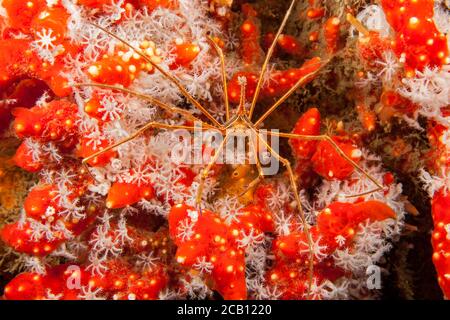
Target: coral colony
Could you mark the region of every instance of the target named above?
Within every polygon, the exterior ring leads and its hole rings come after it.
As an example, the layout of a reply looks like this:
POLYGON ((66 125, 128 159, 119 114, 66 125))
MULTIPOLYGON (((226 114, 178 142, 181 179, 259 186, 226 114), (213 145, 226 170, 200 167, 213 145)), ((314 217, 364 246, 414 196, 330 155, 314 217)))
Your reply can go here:
POLYGON ((415 228, 404 220, 419 213, 413 204, 431 202, 431 213, 421 210, 420 215, 431 215, 433 224, 429 257, 436 269, 435 277, 444 297, 450 297, 450 113, 449 2, 428 0, 333 1, 133 0, 0 0, 0 128, 2 136, 0 160, 0 266, 4 299, 361 299, 380 297, 389 254, 406 233, 415 228), (406 190, 416 188, 415 198, 406 190))

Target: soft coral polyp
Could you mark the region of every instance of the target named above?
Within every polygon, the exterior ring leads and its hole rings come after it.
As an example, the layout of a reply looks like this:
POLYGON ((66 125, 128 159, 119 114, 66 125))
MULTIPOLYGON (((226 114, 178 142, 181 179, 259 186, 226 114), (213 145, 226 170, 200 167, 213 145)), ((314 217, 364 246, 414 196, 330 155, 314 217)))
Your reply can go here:
POLYGON ((383 0, 381 2, 388 21, 396 33, 396 37, 393 43, 393 48, 397 54, 404 60, 410 76, 414 75, 414 70, 423 70, 426 66, 433 67, 439 67, 450 62, 446 36, 437 29, 433 21, 434 9, 434 0, 383 0))

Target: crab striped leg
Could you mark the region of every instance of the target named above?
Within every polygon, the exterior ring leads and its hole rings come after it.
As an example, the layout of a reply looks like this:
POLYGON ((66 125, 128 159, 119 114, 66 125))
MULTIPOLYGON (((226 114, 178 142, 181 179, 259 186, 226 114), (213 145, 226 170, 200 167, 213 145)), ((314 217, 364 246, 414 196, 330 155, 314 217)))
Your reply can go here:
POLYGON ((310 135, 303 135, 287 133, 283 133, 268 131, 269 135, 282 137, 290 139, 297 139, 311 141, 318 140, 322 141, 324 140, 331 144, 331 145, 341 157, 351 164, 354 168, 365 176, 375 184, 376 188, 370 191, 355 195, 349 196, 350 197, 357 197, 365 195, 382 190, 384 189, 383 185, 379 182, 366 171, 362 168, 353 160, 348 156, 345 153, 336 143, 330 136, 326 135, 316 135, 318 136, 310 135))
POLYGON ((142 134, 146 131, 152 128, 171 129, 183 129, 192 131, 198 129, 198 127, 191 126, 177 125, 173 125, 155 122, 152 121, 146 124, 141 128, 129 136, 105 148, 98 151, 87 157, 82 160, 82 164, 88 172, 90 176, 96 180, 90 171, 88 164, 89 161, 95 158, 104 153, 109 151, 134 139, 142 134))
POLYGON ((312 236, 310 232, 310 226, 306 220, 303 209, 296 182, 296 179, 290 163, 286 158, 284 158, 280 155, 274 150, 270 146, 255 130, 256 135, 258 140, 263 143, 268 150, 277 160, 281 162, 286 169, 288 173, 292 190, 294 194, 299 212, 301 221, 303 225, 303 228, 307 238, 309 253, 309 264, 308 279, 309 277, 308 285, 307 298, 309 298, 312 286, 313 278, 314 264, 314 257, 312 236))
POLYGON ((193 115, 187 110, 176 107, 165 103, 157 99, 145 94, 140 93, 136 91, 122 87, 113 85, 94 83, 79 83, 77 84, 73 84, 73 86, 78 87, 95 87, 104 89, 108 89, 121 92, 126 93, 141 99, 149 102, 149 103, 159 107, 165 111, 169 113, 173 113, 181 115, 187 120, 192 121, 203 124, 201 125, 211 129, 216 128, 201 120, 193 115))
POLYGON ((290 5, 277 32, 264 60, 259 77, 256 88, 251 104, 248 114, 248 118, 251 120, 261 88, 262 88, 264 77, 267 71, 267 67, 270 59, 271 59, 279 38, 296 3, 296 0, 293 0, 290 5))
POLYGON ((216 126, 219 128, 223 127, 190 93, 185 89, 178 79, 177 79, 172 75, 166 71, 157 64, 156 64, 146 55, 142 51, 130 44, 130 43, 104 28, 95 24, 91 24, 94 26, 120 42, 128 47, 144 59, 162 74, 163 76, 174 84, 186 98, 188 100, 203 114, 216 126))
POLYGON ((224 55, 222 50, 214 40, 210 37, 208 37, 208 39, 218 55, 221 63, 221 70, 223 86, 224 96, 224 101, 226 112, 226 120, 228 121, 230 118, 230 110, 229 105, 228 90, 227 79, 225 67, 225 60, 224 55))
POLYGON ((223 151, 225 144, 228 140, 229 135, 226 135, 216 150, 213 156, 210 160, 207 166, 201 171, 200 176, 200 180, 196 196, 196 205, 200 210, 201 212, 201 204, 204 186, 206 179, 207 178, 212 167, 216 162, 219 156, 223 151))

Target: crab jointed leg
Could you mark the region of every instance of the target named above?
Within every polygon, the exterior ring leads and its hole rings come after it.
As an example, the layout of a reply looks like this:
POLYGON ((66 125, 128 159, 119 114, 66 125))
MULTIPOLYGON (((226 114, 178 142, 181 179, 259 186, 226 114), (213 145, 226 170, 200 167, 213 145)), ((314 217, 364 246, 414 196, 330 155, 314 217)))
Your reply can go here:
POLYGON ((281 162, 286 169, 288 173, 292 190, 294 194, 302 223, 307 238, 309 251, 309 264, 308 279, 309 277, 308 285, 307 298, 309 298, 311 290, 313 279, 314 260, 313 243, 311 234, 309 230, 310 226, 306 220, 303 209, 297 186, 296 179, 291 166, 290 162, 277 153, 257 132, 257 139, 266 146, 268 150, 277 160, 281 162))
POLYGON ((267 53, 261 69, 260 75, 257 84, 248 114, 248 118, 251 120, 259 95, 260 91, 262 87, 265 75, 267 71, 267 67, 270 59, 271 59, 279 38, 295 5, 296 1, 297 0, 293 0, 290 5, 279 28, 267 53))
POLYGON ((194 130, 197 128, 193 126, 176 125, 172 125, 155 122, 149 122, 141 128, 129 136, 109 146, 98 151, 87 157, 82 160, 82 165, 86 168, 88 173, 91 174, 87 163, 91 160, 106 152, 130 141, 134 139, 148 130, 152 128, 171 129, 177 129, 194 130))
POLYGON ((137 92, 133 90, 118 86, 96 83, 79 83, 77 84, 73 84, 73 86, 78 87, 94 87, 113 90, 129 94, 146 101, 150 102, 150 103, 159 107, 169 113, 175 113, 184 116, 186 120, 194 121, 202 124, 202 126, 212 128, 216 128, 201 120, 193 115, 187 110, 177 107, 170 105, 148 95, 137 92))
POLYGON ((263 121, 271 114, 287 99, 301 86, 314 77, 321 69, 325 64, 326 66, 327 61, 323 62, 317 58, 318 61, 308 65, 308 68, 314 67, 313 71, 300 78, 286 93, 267 110, 254 124, 255 127, 258 127, 261 123, 263 121))
POLYGON ((218 158, 222 153, 225 145, 228 140, 228 135, 226 135, 220 144, 215 151, 215 152, 213 156, 209 161, 207 166, 203 169, 202 170, 200 174, 200 180, 196 196, 196 206, 201 209, 201 204, 204 185, 206 179, 212 167, 216 162, 218 158))
POLYGON ((254 140, 257 140, 256 135, 253 134, 250 138, 250 142, 249 142, 251 149, 251 151, 253 155, 258 172, 258 176, 247 185, 244 191, 240 193, 240 197, 241 196, 245 194, 259 183, 264 177, 264 172, 258 157, 259 156, 258 152, 257 145, 254 140))
POLYGON ((100 26, 94 24, 94 26, 100 29, 109 35, 125 45, 134 51, 143 58, 162 74, 163 76, 177 86, 178 88, 185 97, 215 125, 218 127, 221 127, 221 124, 195 99, 183 86, 175 77, 171 75, 166 71, 158 65, 154 63, 151 59, 140 50, 132 45, 130 43, 104 28, 100 26))
POLYGON ((288 133, 283 133, 268 131, 268 135, 277 136, 290 139, 297 139, 309 141, 319 140, 321 141, 325 140, 332 146, 337 153, 354 167, 358 171, 364 175, 376 185, 376 189, 360 194, 350 196, 355 197, 361 196, 375 192, 384 189, 383 185, 381 184, 366 171, 362 168, 344 152, 330 136, 326 135, 320 135, 316 136, 312 135, 304 135, 288 133))
POLYGON ((225 67, 225 60, 224 55, 222 50, 212 38, 208 37, 208 39, 213 47, 216 51, 219 57, 221 64, 221 70, 223 85, 224 101, 226 113, 226 120, 228 121, 230 118, 230 112, 229 103, 228 92, 227 77, 225 67))

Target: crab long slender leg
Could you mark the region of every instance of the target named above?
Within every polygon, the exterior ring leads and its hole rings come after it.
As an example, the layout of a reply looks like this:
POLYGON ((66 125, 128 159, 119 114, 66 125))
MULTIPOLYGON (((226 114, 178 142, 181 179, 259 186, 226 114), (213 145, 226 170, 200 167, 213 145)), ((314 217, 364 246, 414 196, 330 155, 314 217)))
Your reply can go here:
POLYGON ((256 104, 261 89, 263 84, 265 73, 266 75, 268 63, 272 56, 275 48, 277 44, 279 38, 283 30, 292 11, 297 0, 293 0, 290 5, 278 30, 270 47, 269 48, 262 66, 260 74, 255 91, 249 111, 248 118, 251 120, 256 104))
POLYGON ((257 147, 255 141, 257 139, 255 135, 250 136, 250 146, 252 150, 252 153, 254 157, 256 167, 257 167, 258 172, 258 176, 248 184, 244 191, 239 194, 239 198, 245 194, 260 182, 264 177, 264 172, 258 157, 257 147))
POLYGON ((146 131, 151 128, 175 129, 195 130, 197 128, 193 126, 176 125, 172 125, 155 122, 149 122, 141 128, 129 136, 105 148, 98 151, 87 157, 82 160, 82 165, 86 168, 88 173, 92 176, 92 175, 87 164, 89 161, 108 151, 113 149, 134 139, 146 131))
POLYGON ((376 185, 375 189, 368 192, 360 193, 362 194, 353 195, 350 197, 357 197, 375 192, 384 189, 383 185, 381 184, 365 170, 362 168, 353 160, 348 156, 345 153, 330 136, 326 135, 320 135, 316 136, 310 135, 303 135, 287 133, 282 133, 278 132, 268 131, 268 134, 271 135, 282 137, 290 139, 298 139, 310 141, 319 140, 324 140, 330 143, 332 147, 336 150, 336 152, 348 162, 358 171, 364 175, 376 185))
POLYGON ((217 127, 221 129, 222 125, 190 94, 176 78, 162 68, 157 64, 156 64, 146 55, 139 49, 130 44, 130 43, 104 28, 95 24, 91 24, 98 28, 120 42, 127 46, 153 66, 156 69, 167 79, 171 81, 172 83, 176 85, 183 95, 217 127))
POLYGON ((230 110, 229 105, 228 90, 227 79, 225 65, 225 60, 224 55, 222 50, 214 40, 210 37, 208 37, 208 39, 218 55, 221 63, 221 69, 223 85, 224 96, 224 100, 226 112, 226 120, 228 121, 230 118, 230 110))
POLYGON ((306 220, 303 209, 296 182, 296 179, 289 160, 285 159, 274 150, 271 147, 264 138, 263 139, 255 129, 258 139, 265 145, 268 150, 277 160, 281 162, 286 169, 288 173, 290 180, 291 187, 295 197, 303 226, 307 239, 309 251, 309 269, 308 276, 309 280, 308 285, 307 298, 309 298, 311 290, 313 279, 314 257, 313 246, 313 242, 311 234, 309 230, 310 226, 306 220))
POLYGON ((324 65, 326 65, 329 60, 328 60, 324 62, 320 62, 320 67, 313 72, 306 75, 301 78, 277 101, 254 123, 254 127, 258 127, 262 121, 263 121, 271 114, 287 99, 301 86, 317 74, 321 69, 324 65))
POLYGON ((169 113, 175 113, 184 116, 186 120, 189 120, 200 123, 204 126, 210 128, 216 128, 194 116, 187 110, 180 108, 164 103, 161 101, 148 95, 140 93, 136 91, 129 89, 123 87, 105 84, 89 83, 79 83, 77 84, 72 84, 73 86, 78 87, 94 87, 113 90, 118 91, 132 95, 146 101, 150 102, 150 103, 159 107, 169 113))
POLYGON ((228 135, 225 135, 224 139, 222 141, 216 150, 213 156, 210 160, 207 166, 201 171, 200 176, 200 180, 196 196, 196 206, 201 209, 200 205, 201 205, 202 198, 204 185, 206 179, 212 167, 215 163, 222 152, 226 142, 228 141, 228 135))

